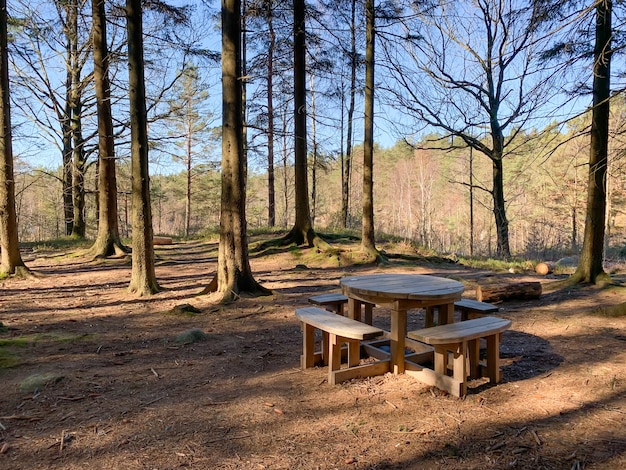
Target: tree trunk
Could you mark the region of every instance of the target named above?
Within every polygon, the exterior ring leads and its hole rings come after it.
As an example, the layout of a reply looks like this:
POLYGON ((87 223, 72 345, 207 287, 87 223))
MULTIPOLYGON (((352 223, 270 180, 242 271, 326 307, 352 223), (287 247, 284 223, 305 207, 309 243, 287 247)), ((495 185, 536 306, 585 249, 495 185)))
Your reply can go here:
POLYGON ((506 204, 504 196, 503 154, 504 150, 504 138, 501 128, 494 111, 492 118, 491 129, 493 147, 493 151, 491 156, 492 166, 492 183, 493 211, 495 220, 497 237, 496 254, 500 257, 507 259, 510 258, 509 233, 509 226, 506 214, 506 204))
POLYGON ((374 96, 375 36, 375 17, 374 0, 366 0, 365 6, 366 10, 366 45, 365 70, 364 125, 364 152, 363 175, 363 207, 362 230, 362 249, 367 252, 378 255, 375 245, 373 199, 373 163, 374 139, 373 135, 374 117, 374 96))
MULTIPOLYGON (((192 126, 189 117, 190 110, 187 108, 188 123, 187 121, 186 144, 186 185, 185 208, 185 218, 184 233, 185 237, 189 237, 191 221, 191 209, 192 187, 192 126)), ((190 105, 188 101, 187 105, 189 109, 190 105)))
POLYGON ((342 167, 343 171, 342 176, 342 222, 344 228, 348 228, 349 222, 349 204, 350 184, 352 168, 352 146, 353 118, 355 106, 357 57, 356 48, 356 0, 352 0, 351 5, 351 26, 350 24, 351 36, 350 63, 351 69, 349 100, 349 105, 347 115, 347 133, 346 144, 345 161, 342 167))
POLYGON ((260 286, 253 277, 250 269, 247 242, 245 194, 245 171, 244 158, 241 67, 241 0, 222 0, 222 117, 222 179, 220 237, 217 274, 205 290, 209 292, 218 291, 222 296, 222 301, 235 300, 242 291, 254 294, 266 294, 270 292, 260 286))
POLYGON ((70 236, 73 230, 74 217, 73 196, 73 165, 72 161, 73 153, 72 145, 71 114, 71 71, 68 69, 65 83, 66 89, 66 100, 64 108, 64 115, 61 119, 63 153, 62 158, 63 159, 62 180, 63 206, 65 235, 70 236))
POLYGON ((311 127, 312 149, 311 180, 311 221, 313 225, 315 222, 317 207, 317 187, 318 147, 316 131, 316 118, 315 95, 315 85, 313 76, 311 74, 310 81, 311 109, 311 127))
POLYGON ((305 23, 305 0, 293 0, 294 18, 294 103, 295 163, 295 225, 284 239, 295 242, 298 246, 306 243, 310 246, 314 246, 315 233, 313 229, 310 214, 308 186, 307 143, 306 114, 306 46, 305 23))
POLYGON ((86 161, 85 157, 84 142, 82 134, 82 111, 83 105, 82 98, 81 69, 78 48, 78 4, 77 0, 72 0, 67 4, 68 13, 66 37, 69 43, 70 59, 70 73, 71 77, 70 86, 70 118, 73 146, 73 167, 72 180, 73 214, 74 218, 71 235, 78 238, 84 238, 86 229, 85 222, 85 187, 84 174, 86 161))
POLYGON ((140 295, 152 295, 160 290, 155 274, 152 219, 149 187, 148 154, 147 119, 143 62, 143 40, 141 0, 127 0, 126 5, 128 40, 129 89, 131 136, 132 210, 132 270, 129 291, 140 295))
POLYGON ((608 150, 610 99, 610 74, 612 25, 612 0, 604 0, 596 3, 596 25, 593 70, 593 103, 591 129, 587 203, 583 244, 578 267, 571 279, 575 282, 585 282, 595 284, 599 279, 605 277, 603 266, 603 256, 605 229, 606 203, 606 185, 608 150))
POLYGON ((98 128, 98 151, 99 155, 98 174, 98 234, 90 253, 97 257, 106 257, 114 255, 121 255, 127 251, 126 247, 122 244, 119 233, 117 195, 116 168, 114 149, 114 129, 112 117, 110 97, 109 64, 106 25, 105 0, 92 0, 92 19, 93 27, 92 34, 93 46, 94 78, 97 106, 98 128))
POLYGON ((26 270, 20 254, 18 236, 17 221, 15 205, 15 186, 13 166, 12 139, 10 109, 7 40, 7 19, 6 0, 0 0, 0 121, 2 128, 0 136, 0 274, 14 274, 26 270))
POLYGON ((276 223, 275 183, 274 156, 274 117, 273 94, 274 56, 276 42, 276 37, 273 25, 273 13, 272 9, 273 1, 266 2, 269 40, 269 45, 267 63, 267 94, 268 132, 267 136, 268 142, 268 153, 267 157, 268 161, 268 227, 274 227, 276 223))

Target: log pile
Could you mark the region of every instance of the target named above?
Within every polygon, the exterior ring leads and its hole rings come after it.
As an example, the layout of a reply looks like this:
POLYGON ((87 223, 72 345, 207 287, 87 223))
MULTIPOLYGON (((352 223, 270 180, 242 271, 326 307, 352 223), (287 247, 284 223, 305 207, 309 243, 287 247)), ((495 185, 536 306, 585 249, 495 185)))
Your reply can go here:
POLYGON ((515 300, 538 299, 541 294, 541 282, 528 281, 530 282, 502 283, 498 283, 482 285, 477 286, 476 291, 476 297, 479 302, 496 302, 508 300, 515 300))

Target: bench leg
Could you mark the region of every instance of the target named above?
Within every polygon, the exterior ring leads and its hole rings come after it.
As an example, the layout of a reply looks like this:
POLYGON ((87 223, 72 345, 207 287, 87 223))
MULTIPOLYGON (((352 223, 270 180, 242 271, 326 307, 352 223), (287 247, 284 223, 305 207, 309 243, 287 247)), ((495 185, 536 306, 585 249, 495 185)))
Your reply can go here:
POLYGON ((467 350, 468 346, 467 342, 466 342, 456 344, 456 350, 454 351, 453 368, 453 378, 460 383, 460 396, 465 395, 466 391, 467 365, 467 350))
POLYGON ((324 331, 322 331, 322 344, 321 348, 322 356, 322 362, 324 366, 328 365, 329 361, 329 347, 328 349, 329 341, 329 336, 328 332, 324 331))
POLYGON ((329 340, 328 344, 329 352, 329 361, 328 374, 329 372, 328 381, 330 385, 335 385, 335 377, 333 372, 339 370, 341 366, 341 338, 334 334, 329 334, 329 340))
POLYGON ((448 352, 446 347, 437 345, 436 344, 434 354, 434 368, 435 372, 441 375, 447 375, 448 357, 448 352))
POLYGON ((499 363, 499 347, 501 336, 501 334, 497 334, 486 337, 487 345, 487 375, 489 378, 491 383, 498 383, 501 378, 499 363))
POLYGON ((301 367, 304 369, 312 367, 315 365, 315 338, 314 334, 316 329, 311 325, 302 322, 303 338, 303 353, 301 359, 301 367))
POLYGON ((468 351, 469 361, 469 374, 470 378, 475 379, 481 377, 480 360, 480 339, 476 339, 468 342, 468 346, 469 352, 468 351))
POLYGON ((358 366, 360 362, 360 340, 349 340, 348 343, 348 366, 351 367, 358 366))
POLYGON ((469 312, 468 309, 464 308, 456 307, 460 310, 461 314, 461 321, 465 321, 468 320, 469 316, 469 312))

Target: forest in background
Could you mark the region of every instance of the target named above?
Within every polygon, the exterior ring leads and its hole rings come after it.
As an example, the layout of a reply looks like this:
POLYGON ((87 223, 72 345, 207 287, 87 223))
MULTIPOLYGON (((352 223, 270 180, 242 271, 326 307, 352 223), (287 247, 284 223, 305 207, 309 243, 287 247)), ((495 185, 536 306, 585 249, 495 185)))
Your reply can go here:
MULTIPOLYGON (((442 253, 456 253, 467 257, 471 251, 470 196, 469 165, 472 157, 473 191, 473 255, 491 257, 495 250, 495 232, 490 197, 487 191, 491 169, 490 162, 483 156, 469 150, 445 150, 447 142, 437 142, 436 136, 428 136, 424 141, 410 143, 402 140, 390 148, 377 147, 375 151, 375 219, 378 233, 397 237, 421 247, 442 253)), ((584 226, 589 140, 584 134, 589 116, 584 115, 570 123, 565 131, 548 128, 518 135, 515 152, 507 156, 504 162, 512 255, 531 259, 552 259, 578 253, 584 226)), ((43 169, 18 172, 16 180, 20 240, 39 242, 64 236, 61 173, 60 167, 54 175, 43 169)), ((626 107, 623 100, 616 100, 612 111, 608 192, 606 256, 617 259, 626 256, 626 170, 622 156, 626 145, 626 107)), ((184 238, 186 171, 153 175, 150 180, 155 234, 184 238)), ((311 212, 316 229, 321 232, 341 229, 341 162, 329 156, 317 159, 315 200, 311 199, 311 212)), ((190 237, 201 237, 217 231, 219 223, 220 183, 219 167, 202 163, 194 167, 190 237)), ((286 158, 276 169, 276 227, 287 229, 293 224, 293 163, 286 158)), ((267 173, 257 169, 250 172, 248 181, 247 208, 249 229, 267 228, 267 173)), ((118 201, 121 236, 130 237, 130 192, 129 161, 121 159, 118 168, 118 201)), ((361 176, 362 146, 354 148, 355 165, 351 183, 349 228, 358 232, 360 225, 361 176)), ((87 238, 94 238, 97 226, 95 166, 86 172, 86 200, 87 238)))
MULTIPOLYGON (((436 55, 436 33, 451 33, 444 26, 426 24, 435 17, 423 11, 399 19, 394 12, 411 8, 407 2, 387 2, 378 4, 378 104, 396 107, 395 137, 404 136, 395 146, 375 149, 374 192, 376 230, 436 251, 489 256, 497 252, 491 174, 493 160, 467 146, 458 129, 445 129, 445 134, 423 134, 443 110, 434 87, 420 90, 424 96, 414 96, 405 66, 425 73, 412 48, 423 38, 422 52, 436 55), (394 32, 417 25, 432 37, 393 36, 394 32)), ((29 22, 15 23, 11 53, 14 76, 13 99, 17 121, 16 190, 20 241, 39 241, 66 235, 95 237, 97 221, 94 110, 89 65, 89 17, 83 13, 87 3, 71 3, 55 10, 37 9, 35 3, 14 2, 12 12, 29 22), (56 170, 37 165, 38 154, 50 154, 40 134, 29 132, 34 126, 41 130, 48 123, 46 140, 57 146, 60 163, 56 170), (44 116, 40 113, 65 109, 69 103, 78 106, 67 115, 44 116), (51 95, 37 94, 40 103, 31 99, 42 78, 51 95), (67 89, 53 81, 72 71, 72 80, 67 89), (76 30, 54 29, 70 17, 76 30), (33 73, 36 69, 56 70, 46 77, 33 73), (66 69, 54 61, 67 52, 66 69), (84 218, 84 235, 75 230, 83 225, 84 218)), ((529 58, 532 68, 502 71, 509 95, 519 95, 523 113, 505 97, 500 104, 507 146, 503 159, 505 196, 512 255, 545 259, 577 252, 582 242, 589 155, 589 115, 573 119, 563 110, 548 106, 547 95, 559 94, 583 100, 590 77, 588 60, 569 62, 570 84, 559 66, 540 58, 548 50, 551 40, 570 39, 580 47, 577 58, 583 57, 593 21, 573 22, 572 17, 589 15, 590 6, 568 18, 568 26, 552 38, 547 34, 533 42, 514 45, 510 53, 529 58), (539 110, 540 120, 534 121, 530 112, 539 110), (544 79, 548 90, 536 91, 544 79), (585 23, 584 31, 571 26, 585 23)), ((219 147, 215 108, 209 104, 209 93, 217 88, 217 54, 201 47, 207 24, 214 24, 214 11, 201 11, 196 4, 183 21, 149 9, 145 11, 146 64, 151 164, 158 168, 161 161, 176 161, 164 175, 153 171, 151 185, 154 233, 176 236, 200 236, 215 230, 219 221, 219 147)), ((319 231, 345 227, 358 230, 361 220, 362 115, 364 15, 361 1, 334 0, 308 3, 309 182, 312 220, 319 231), (348 200, 347 214, 341 205, 348 200)), ((247 190, 247 226, 289 228, 294 218, 294 197, 292 113, 291 10, 284 2, 244 2, 246 109, 248 173, 247 190), (275 204, 268 201, 270 170, 275 186, 275 204), (268 213, 269 206, 275 208, 275 222, 268 213), (275 146, 270 166, 270 143, 275 146)), ((117 133, 119 232, 130 237, 130 177, 128 121, 124 92, 125 74, 122 15, 111 7, 111 65, 117 133)), ((618 255, 624 243, 622 215, 624 104, 617 92, 613 102, 608 185, 607 254, 618 255)), ((549 20, 542 27, 534 20, 538 3, 484 2, 461 4, 456 11, 447 10, 445 20, 453 23, 456 15, 474 15, 480 24, 480 6, 512 9, 493 21, 523 37, 537 31, 552 31, 549 20)), ((490 146, 485 116, 471 111, 473 103, 464 101, 459 111, 479 145, 490 146)), ((466 71, 478 84, 482 79, 466 60, 466 71)), ((458 53, 450 40, 445 46, 446 54, 458 53)), ((465 31, 481 47, 481 36, 465 31)))

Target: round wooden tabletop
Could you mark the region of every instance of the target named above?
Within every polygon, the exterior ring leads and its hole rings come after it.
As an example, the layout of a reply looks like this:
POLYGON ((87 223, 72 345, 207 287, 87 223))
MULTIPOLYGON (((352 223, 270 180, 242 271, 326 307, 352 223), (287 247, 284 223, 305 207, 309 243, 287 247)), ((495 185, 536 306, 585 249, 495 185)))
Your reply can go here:
POLYGON ((462 283, 446 278, 428 275, 408 274, 395 274, 394 273, 356 276, 343 278, 340 281, 344 295, 349 295, 375 297, 383 299, 398 300, 404 299, 413 300, 434 300, 438 299, 447 300, 451 299, 456 300, 460 299, 464 287, 462 283))

